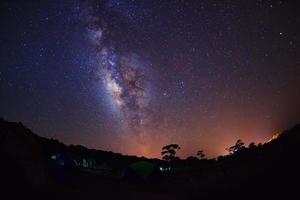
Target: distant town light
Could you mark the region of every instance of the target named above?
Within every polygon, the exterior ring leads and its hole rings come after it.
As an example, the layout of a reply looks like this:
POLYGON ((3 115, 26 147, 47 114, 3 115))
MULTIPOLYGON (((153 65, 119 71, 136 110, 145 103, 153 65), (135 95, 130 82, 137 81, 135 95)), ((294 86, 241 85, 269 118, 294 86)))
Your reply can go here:
POLYGON ((271 136, 271 138, 266 142, 268 143, 276 139, 280 136, 280 133, 276 133, 271 136))

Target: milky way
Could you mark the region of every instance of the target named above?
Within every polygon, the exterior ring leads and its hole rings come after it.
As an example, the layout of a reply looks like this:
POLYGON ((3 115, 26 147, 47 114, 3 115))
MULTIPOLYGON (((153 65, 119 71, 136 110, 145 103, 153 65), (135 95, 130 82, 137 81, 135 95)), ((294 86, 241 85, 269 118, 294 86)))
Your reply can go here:
MULTIPOLYGON (((98 65, 96 74, 101 80, 111 99, 121 112, 125 122, 133 133, 140 134, 142 128, 149 124, 150 118, 150 102, 151 98, 149 88, 150 81, 145 72, 145 65, 139 57, 138 55, 130 52, 123 53, 116 53, 114 45, 108 45, 107 42, 103 42, 103 37, 110 38, 104 34, 109 34, 109 30, 101 27, 101 19, 94 15, 88 15, 88 28, 87 26, 88 35, 95 48, 95 54, 98 65)), ((113 41, 108 42, 112 43, 113 41)))

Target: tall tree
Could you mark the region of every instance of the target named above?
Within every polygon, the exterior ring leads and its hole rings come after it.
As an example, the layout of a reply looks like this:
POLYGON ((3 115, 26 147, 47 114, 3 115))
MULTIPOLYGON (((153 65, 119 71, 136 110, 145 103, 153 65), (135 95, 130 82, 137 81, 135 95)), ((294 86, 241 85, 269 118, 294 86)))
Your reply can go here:
POLYGON ((177 144, 169 144, 171 145, 167 145, 162 148, 162 153, 161 151, 162 159, 163 159, 170 162, 170 161, 174 160, 176 154, 176 150, 180 150, 181 149, 179 145, 177 144))
POLYGON ((243 143, 241 139, 238 139, 235 144, 236 145, 234 145, 230 147, 225 149, 230 153, 228 154, 233 154, 245 148, 244 145, 244 141, 243 143))

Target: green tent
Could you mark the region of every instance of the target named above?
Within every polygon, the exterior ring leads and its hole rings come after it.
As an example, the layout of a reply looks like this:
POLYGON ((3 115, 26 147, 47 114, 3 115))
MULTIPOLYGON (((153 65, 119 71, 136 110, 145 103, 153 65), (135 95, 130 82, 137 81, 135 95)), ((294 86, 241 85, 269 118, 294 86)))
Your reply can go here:
POLYGON ((158 166, 150 162, 144 161, 140 161, 136 162, 130 165, 129 167, 139 175, 143 177, 146 177, 150 175, 157 170, 158 166))

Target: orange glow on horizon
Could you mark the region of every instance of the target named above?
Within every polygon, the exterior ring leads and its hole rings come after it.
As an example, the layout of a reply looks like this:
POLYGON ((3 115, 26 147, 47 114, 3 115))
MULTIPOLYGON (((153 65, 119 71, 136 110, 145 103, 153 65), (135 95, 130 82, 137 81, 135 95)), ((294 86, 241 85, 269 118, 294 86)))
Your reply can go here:
POLYGON ((265 143, 268 143, 278 138, 281 134, 282 133, 275 133, 270 137, 272 138, 268 139, 269 140, 265 143))

